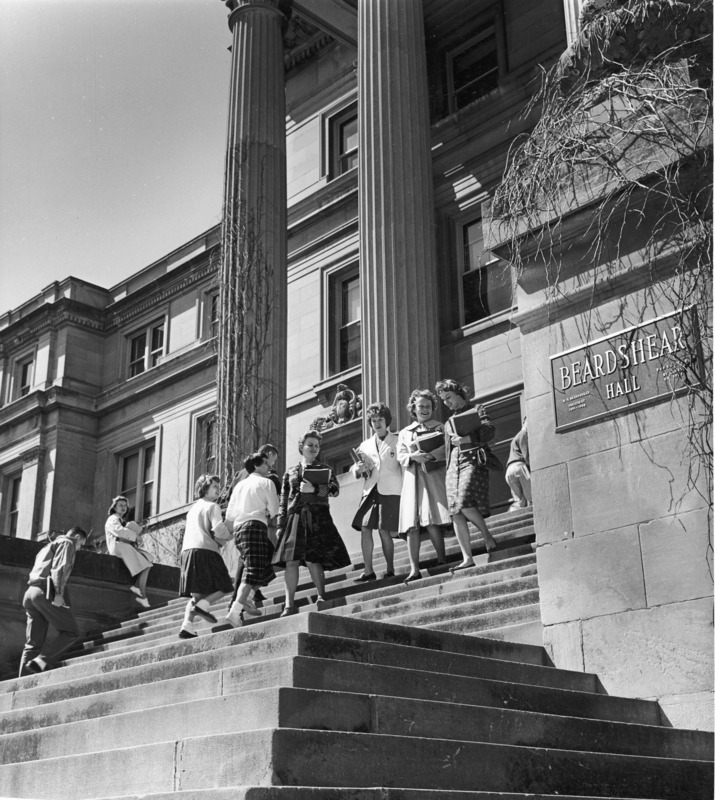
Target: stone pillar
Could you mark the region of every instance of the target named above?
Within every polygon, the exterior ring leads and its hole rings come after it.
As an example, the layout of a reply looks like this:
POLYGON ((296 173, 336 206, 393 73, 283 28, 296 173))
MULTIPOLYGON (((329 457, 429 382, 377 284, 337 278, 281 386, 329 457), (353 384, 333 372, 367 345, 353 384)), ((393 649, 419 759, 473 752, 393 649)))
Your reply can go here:
POLYGON ((363 397, 366 404, 383 399, 391 407, 397 427, 407 423, 405 407, 412 388, 432 388, 439 375, 438 322, 433 193, 426 61, 422 3, 418 0, 360 0, 358 7, 358 64, 360 263, 362 290, 362 351, 363 397))
POLYGON ((287 4, 281 0, 226 0, 233 39, 223 214, 218 377, 218 450, 222 475, 227 478, 240 469, 240 460, 268 440, 283 451, 285 436, 286 396, 286 353, 287 229, 285 95, 282 32, 287 4))

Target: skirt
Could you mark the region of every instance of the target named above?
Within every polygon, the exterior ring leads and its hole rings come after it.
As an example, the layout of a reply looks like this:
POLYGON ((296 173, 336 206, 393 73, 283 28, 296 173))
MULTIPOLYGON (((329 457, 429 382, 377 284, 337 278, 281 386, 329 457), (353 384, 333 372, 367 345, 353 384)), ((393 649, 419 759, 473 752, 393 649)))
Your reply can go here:
POLYGON ((489 471, 486 466, 481 466, 473 463, 458 448, 454 448, 451 453, 446 479, 447 496, 450 513, 455 515, 461 508, 476 508, 484 518, 490 516, 489 489, 489 471))
POLYGON ((383 530, 391 532, 396 536, 399 525, 400 495, 381 495, 377 490, 377 486, 373 488, 361 501, 351 524, 354 529, 359 531, 364 527, 374 530, 383 530))
POLYGON ((235 543, 240 555, 243 566, 241 582, 256 586, 266 586, 275 578, 275 573, 271 563, 274 552, 274 547, 269 538, 266 524, 258 520, 250 520, 242 524, 235 533, 235 543))
POLYGON ((189 597, 193 594, 209 595, 215 592, 231 593, 233 589, 233 584, 224 561, 218 553, 205 549, 191 549, 181 552, 181 570, 179 592, 179 596, 189 597))
POLYGON ((287 562, 296 561, 305 566, 308 562, 319 564, 325 570, 333 570, 351 565, 350 558, 346 548, 334 524, 327 505, 317 505, 305 504, 288 514, 286 526, 282 529, 273 559, 273 564, 285 567, 287 562))

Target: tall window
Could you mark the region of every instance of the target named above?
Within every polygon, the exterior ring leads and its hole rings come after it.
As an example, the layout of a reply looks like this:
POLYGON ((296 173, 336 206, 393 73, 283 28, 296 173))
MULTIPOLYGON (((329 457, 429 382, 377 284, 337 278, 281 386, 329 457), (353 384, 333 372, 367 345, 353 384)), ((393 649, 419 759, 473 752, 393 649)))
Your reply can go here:
POLYGON ((16 400, 29 394, 34 383, 35 361, 34 354, 23 356, 15 360, 12 370, 12 375, 13 379, 11 391, 11 399, 16 400))
POLYGON ((133 377, 140 374, 157 365, 164 351, 164 320, 153 324, 146 329, 136 334, 130 338, 129 377, 133 377))
POLYGON ((353 104, 329 119, 329 152, 330 160, 329 177, 334 178, 348 171, 357 166, 358 154, 358 126, 357 105, 353 104))
POLYGON ((20 496, 22 477, 19 475, 8 478, 7 482, 8 504, 7 509, 8 535, 14 538, 17 534, 19 514, 20 496))
POLYGON ((448 99, 449 112, 453 113, 496 88, 501 74, 505 71, 506 67, 502 33, 498 15, 494 14, 488 17, 483 17, 476 29, 475 35, 457 47, 449 51, 446 56, 448 99))
POLYGON ((150 517, 154 511, 154 470, 155 446, 152 442, 122 457, 120 465, 121 484, 120 493, 126 497, 129 505, 128 517, 138 521, 150 517))
POLYGON ((330 373, 333 374, 347 370, 361 363, 361 311, 360 280, 357 265, 332 277, 329 296, 330 338, 329 348, 330 358, 330 373))
POLYGON ((213 338, 218 336, 219 328, 219 293, 214 293, 209 296, 209 313, 210 317, 209 322, 209 335, 213 338))
POLYGON ((468 325, 512 307, 512 286, 511 271, 508 264, 495 258, 492 253, 484 249, 482 219, 477 219, 461 227, 461 243, 462 325, 468 325))
POLYGON ((196 421, 196 442, 194 464, 194 481, 196 481, 201 474, 207 473, 214 474, 216 469, 216 422, 215 415, 213 412, 200 417, 196 421))

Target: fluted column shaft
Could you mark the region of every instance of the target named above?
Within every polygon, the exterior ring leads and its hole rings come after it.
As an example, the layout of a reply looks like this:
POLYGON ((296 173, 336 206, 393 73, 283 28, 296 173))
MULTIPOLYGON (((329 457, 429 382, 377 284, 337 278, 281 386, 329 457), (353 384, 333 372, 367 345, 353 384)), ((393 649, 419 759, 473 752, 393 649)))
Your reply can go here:
POLYGON ((422 0, 358 0, 358 66, 360 261, 362 293, 362 340, 363 396, 366 403, 383 400, 390 406, 398 426, 407 423, 405 407, 412 388, 431 388, 438 376, 438 324, 433 195, 426 60, 422 0))
POLYGON ((239 461, 268 440, 283 451, 285 436, 286 395, 286 344, 287 228, 285 94, 282 33, 283 16, 277 0, 228 0, 233 41, 225 176, 220 299, 218 386, 218 443, 220 467, 224 478, 241 469, 239 461))

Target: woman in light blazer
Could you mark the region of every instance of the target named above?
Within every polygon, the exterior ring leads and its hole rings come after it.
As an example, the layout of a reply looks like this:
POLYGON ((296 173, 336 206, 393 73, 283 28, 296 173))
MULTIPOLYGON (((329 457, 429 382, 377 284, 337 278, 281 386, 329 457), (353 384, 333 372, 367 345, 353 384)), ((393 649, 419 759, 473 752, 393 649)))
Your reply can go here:
POLYGON ((378 529, 387 569, 383 577, 394 577, 394 537, 398 536, 400 497, 403 483, 402 468, 397 458, 397 435, 389 430, 392 419, 391 410, 382 402, 370 404, 365 413, 373 435, 361 443, 357 451, 358 460, 351 469, 355 477, 364 477, 363 495, 352 525, 355 530, 361 531, 361 546, 364 563, 364 572, 355 582, 364 582, 376 579, 373 564, 373 530, 378 529))

